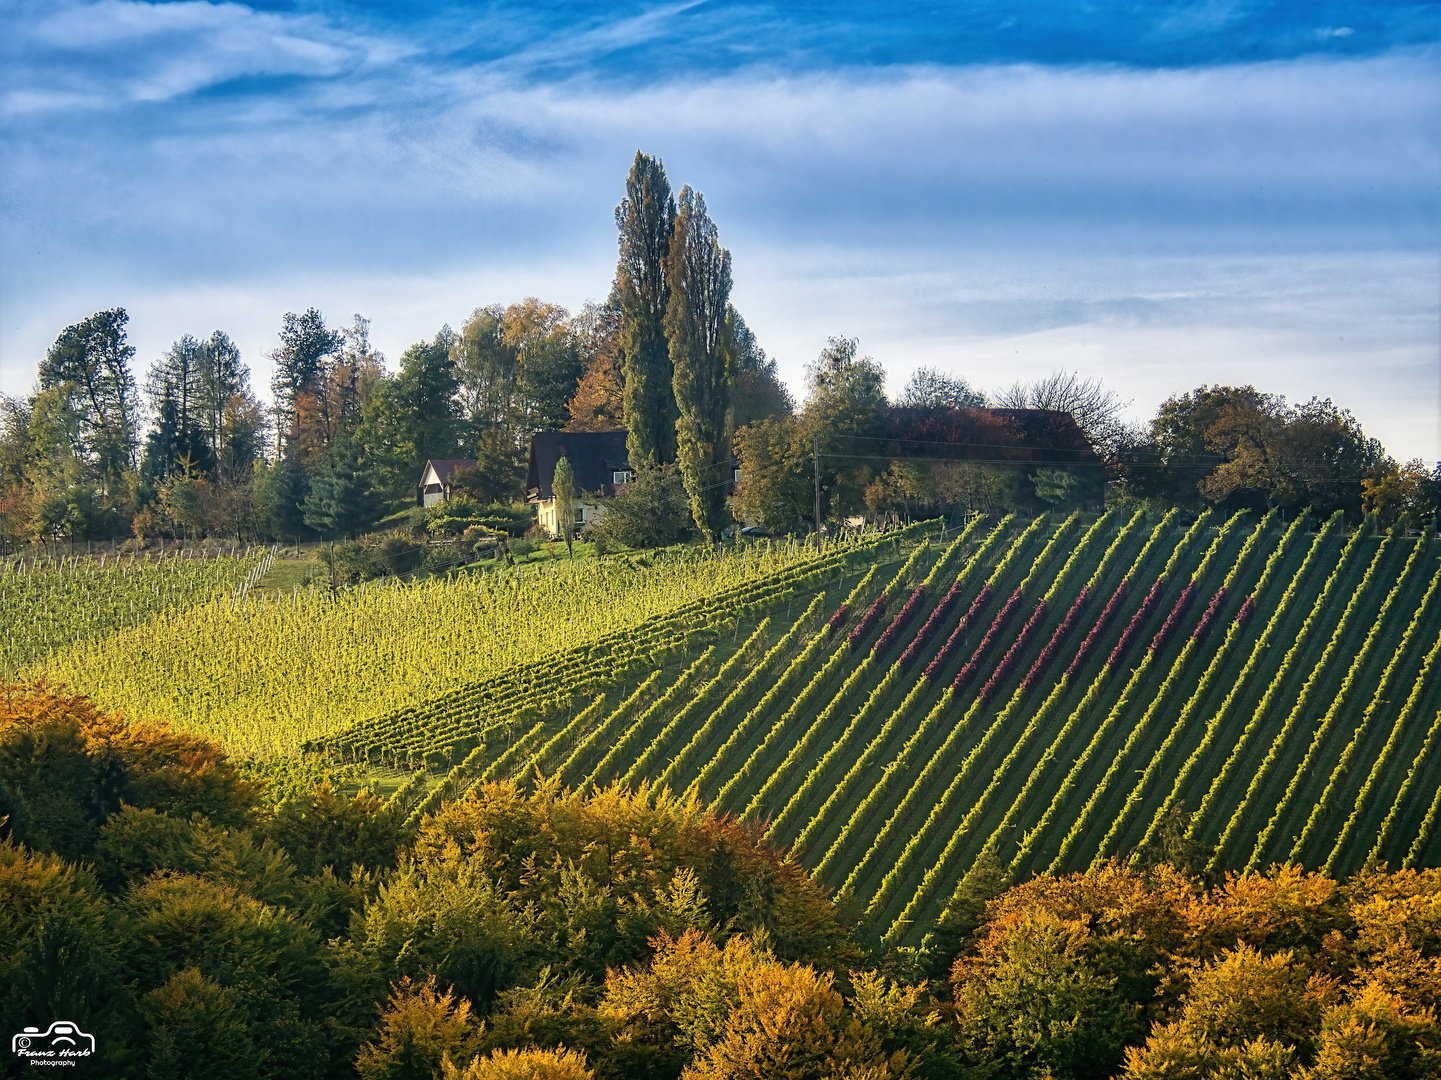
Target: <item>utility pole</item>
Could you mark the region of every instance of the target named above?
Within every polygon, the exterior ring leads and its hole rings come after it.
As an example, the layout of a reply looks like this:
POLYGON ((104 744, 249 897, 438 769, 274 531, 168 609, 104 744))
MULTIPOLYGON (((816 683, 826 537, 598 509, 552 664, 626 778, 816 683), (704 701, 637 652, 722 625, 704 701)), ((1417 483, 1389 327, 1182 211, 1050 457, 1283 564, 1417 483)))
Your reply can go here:
POLYGON ((813 462, 814 484, 814 517, 818 544, 820 540, 821 522, 820 499, 820 490, 818 460, 818 435, 813 435, 813 462))

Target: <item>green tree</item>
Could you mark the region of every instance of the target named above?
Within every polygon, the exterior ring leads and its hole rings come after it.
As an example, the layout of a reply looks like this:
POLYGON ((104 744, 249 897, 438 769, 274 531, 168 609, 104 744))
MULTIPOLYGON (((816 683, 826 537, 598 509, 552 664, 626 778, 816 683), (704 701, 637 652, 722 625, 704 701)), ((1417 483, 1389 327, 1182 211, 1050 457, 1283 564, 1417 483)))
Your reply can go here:
POLYGON ((1057 508, 1068 507, 1081 501, 1085 494, 1085 480, 1077 471, 1063 467, 1038 467, 1033 478, 1033 484, 1037 497, 1057 508))
POLYGON ((139 995, 147 1021, 152 1062, 180 1059, 167 1054, 166 1028, 181 1042, 192 1023, 194 1043, 204 1042, 212 1023, 231 1040, 227 1060, 260 1062, 268 1076, 313 1076, 328 1065, 331 1052, 327 1020, 335 1014, 336 989, 323 962, 318 935, 293 911, 264 904, 234 887, 188 875, 155 875, 127 892, 120 901, 117 950, 123 958, 125 976, 139 995))
POLYGON ((456 336, 448 325, 441 328, 430 343, 420 342, 409 347, 401 356, 399 373, 394 382, 389 402, 401 418, 400 440, 416 471, 425 460, 455 457, 459 450, 459 418, 456 397, 460 384, 452 354, 456 336))
POLYGON ((987 404, 986 396, 962 377, 950 375, 936 368, 922 368, 916 369, 902 391, 898 404, 907 408, 984 408, 987 404))
POLYGON ((213 457, 218 461, 228 456, 234 459, 236 448, 226 446, 230 442, 229 419, 236 406, 236 398, 254 400, 250 390, 248 368, 242 363, 240 350, 224 331, 216 330, 204 341, 199 344, 199 383, 196 410, 213 457))
POLYGON ((726 475, 730 462, 730 400, 733 320, 728 317, 731 282, 731 254, 719 244, 717 228, 707 212, 703 196, 685 186, 680 193, 667 262, 667 282, 670 294, 664 325, 673 372, 673 388, 677 411, 677 458, 697 527, 709 539, 716 540, 726 523, 726 475))
POLYGON ((552 488, 558 533, 566 541, 568 552, 573 558, 573 535, 575 527, 575 511, 576 501, 573 470, 566 456, 561 456, 557 462, 553 477, 552 488))
POLYGON ((396 855, 404 835, 404 818, 366 789, 350 796, 336 791, 326 782, 277 803, 270 819, 259 828, 259 834, 291 852, 300 873, 314 875, 329 869, 342 876, 348 876, 354 868, 391 869, 396 865, 396 855))
POLYGON ((517 412, 520 394, 518 349, 506 336, 506 310, 502 305, 493 304, 476 308, 462 327, 452 349, 460 383, 460 404, 465 421, 469 427, 468 439, 473 440, 486 431, 509 426, 517 412))
POLYGON ((626 194, 614 214, 619 233, 620 256, 616 274, 616 287, 622 316, 621 335, 625 375, 624 401, 629 462, 637 470, 676 460, 676 411, 670 354, 664 325, 669 299, 666 267, 676 210, 662 162, 638 151, 626 182, 626 194))
POLYGON ((510 306, 490 305, 476 309, 464 325, 451 348, 459 380, 458 397, 466 454, 476 459, 480 478, 473 488, 487 500, 505 500, 520 497, 530 436, 537 430, 562 428, 570 418, 567 403, 573 398, 591 356, 586 350, 586 326, 594 321, 586 312, 573 321, 565 308, 530 297, 510 306))
POLYGON ((12 1034, 32 1025, 45 1030, 53 1020, 70 1020, 97 1037, 98 1050, 107 1067, 114 1069, 125 1055, 130 995, 122 983, 110 915, 101 890, 90 873, 54 856, 35 852, 7 837, 0 841, 0 1022, 12 1034))
POLYGON ((780 533, 798 532, 813 515, 813 467, 812 446, 802 423, 788 414, 757 420, 737 430, 734 436, 734 448, 740 464, 739 482, 732 506, 736 517, 780 533))
POLYGON ((959 1023, 979 1066, 990 1062, 999 1067, 995 1075, 1009 1080, 1049 1075, 1061 1080, 1111 1077, 1121 1060, 1124 1046, 1136 1036, 1136 1020, 1116 978, 1103 972, 1088 954, 1092 934, 1083 922, 1058 919, 1052 912, 1038 909, 985 940, 978 956, 958 960, 952 979, 959 1023))
POLYGON ((594 534, 613 544, 641 548, 661 546, 673 543, 685 536, 691 520, 690 506, 680 474, 673 468, 651 467, 638 470, 632 480, 618 488, 614 497, 607 501, 605 513, 593 530, 594 534))
POLYGON ((360 528, 373 518, 374 509, 370 494, 370 483, 358 449, 350 440, 334 448, 322 470, 313 480, 304 502, 304 523, 321 534, 354 538, 360 528))
POLYGON ((277 428, 277 443, 289 450, 297 434, 293 429, 304 398, 308 397, 313 402, 324 403, 327 378, 327 363, 344 345, 345 337, 342 332, 327 328, 322 314, 313 307, 300 314, 286 312, 279 335, 280 345, 269 355, 275 366, 272 382, 277 428))
POLYGON ((461 337, 446 326, 429 342, 417 342, 405 350, 400 360, 401 370, 395 377, 375 377, 368 385, 362 401, 362 414, 355 438, 367 463, 373 487, 378 496, 394 500, 413 494, 413 485, 425 460, 460 457, 465 436, 465 425, 457 395, 462 384, 456 362, 461 337))
MULTIPOLYGON (((884 411, 888 404, 884 389, 884 371, 874 358, 859 356, 857 339, 832 337, 806 373, 809 392, 801 417, 804 436, 813 451, 820 451, 821 520, 837 521, 864 508, 864 492, 881 463, 872 456, 881 453, 880 437, 884 434, 884 411)), ((814 519, 814 511, 804 516, 814 519)))
POLYGON ((262 1055, 255 1041, 262 1033, 251 1031, 239 993, 203 975, 197 968, 186 968, 141 998, 140 1008, 147 1025, 147 1071, 151 1076, 168 1080, 260 1080, 262 1055))
POLYGON ((75 419, 73 455, 93 470, 107 509, 114 510, 127 490, 126 473, 133 467, 138 441, 138 392, 129 364, 135 352, 126 339, 127 312, 118 308, 97 313, 62 330, 39 365, 38 378, 40 391, 56 390, 75 419))
POLYGON ((146 392, 156 423, 147 437, 141 475, 147 483, 161 483, 174 477, 212 474, 214 466, 214 448, 206 427, 207 418, 203 406, 203 345, 190 335, 184 335, 151 367, 146 380, 146 392))
POLYGON ((450 987, 473 1002, 488 1005, 500 990, 514 983, 535 947, 537 912, 522 908, 498 888, 479 858, 424 865, 405 863, 381 885, 361 916, 353 920, 347 942, 340 943, 335 956, 345 979, 369 1000, 384 999, 386 987, 406 976, 419 980, 433 975, 439 985, 450 987))
POLYGON ((382 1013, 380 1028, 375 1039, 362 1046, 356 1062, 356 1069, 362 1080, 410 1080, 414 1077, 439 1075, 444 1059, 465 1063, 475 1056, 479 1035, 477 1022, 471 1014, 471 1003, 463 997, 457 999, 452 987, 440 993, 433 976, 417 983, 405 976, 391 986, 390 996, 382 1013))
POLYGON ((271 535, 281 539, 297 539, 307 530, 304 505, 310 492, 310 483, 299 463, 291 457, 282 457, 268 465, 260 464, 256 467, 256 500, 271 535))
POLYGON ((732 344, 733 366, 733 384, 731 395, 733 419, 732 426, 738 428, 758 420, 781 416, 790 416, 794 410, 794 401, 780 377, 775 359, 768 356, 738 311, 731 304, 728 308, 728 335, 732 344))
POLYGON ((562 306, 529 297, 519 303, 510 305, 505 312, 505 340, 516 351, 520 407, 512 419, 523 444, 533 430, 560 429, 570 419, 566 405, 575 392, 589 360, 582 350, 568 310, 562 306))

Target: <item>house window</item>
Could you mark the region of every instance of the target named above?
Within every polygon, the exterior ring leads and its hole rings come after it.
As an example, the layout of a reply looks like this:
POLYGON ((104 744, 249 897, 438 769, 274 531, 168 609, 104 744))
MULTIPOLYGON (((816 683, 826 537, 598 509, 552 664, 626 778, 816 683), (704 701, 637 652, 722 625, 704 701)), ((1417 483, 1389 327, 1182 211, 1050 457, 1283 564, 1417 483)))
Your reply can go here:
POLYGON ((613 470, 612 477, 612 483, 618 486, 629 482, 633 474, 631 470, 626 469, 622 470, 613 470))
POLYGON ((585 521, 585 507, 577 507, 575 513, 575 521, 577 525, 583 524, 585 521))

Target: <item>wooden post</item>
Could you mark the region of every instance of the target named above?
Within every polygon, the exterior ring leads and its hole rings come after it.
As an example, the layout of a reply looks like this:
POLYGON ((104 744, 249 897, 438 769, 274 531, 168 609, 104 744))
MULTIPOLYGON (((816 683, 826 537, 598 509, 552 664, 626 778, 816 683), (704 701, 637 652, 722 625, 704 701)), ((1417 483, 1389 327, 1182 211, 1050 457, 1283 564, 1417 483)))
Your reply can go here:
POLYGON ((814 485, 814 516, 816 533, 819 541, 821 526, 819 473, 818 464, 818 435, 813 435, 813 463, 814 485))

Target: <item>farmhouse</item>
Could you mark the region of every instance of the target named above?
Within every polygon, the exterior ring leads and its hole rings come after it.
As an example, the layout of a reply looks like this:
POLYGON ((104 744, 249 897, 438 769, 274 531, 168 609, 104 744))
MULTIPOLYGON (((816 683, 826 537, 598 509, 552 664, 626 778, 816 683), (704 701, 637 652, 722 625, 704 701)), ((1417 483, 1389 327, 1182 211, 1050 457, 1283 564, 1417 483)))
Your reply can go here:
POLYGON ((428 507, 449 499, 451 495, 451 479, 456 470, 464 468, 474 468, 477 463, 472 459, 432 459, 427 461, 423 469, 416 491, 416 506, 428 507))
POLYGON ((563 455, 570 464, 573 474, 576 499, 576 526, 586 531, 603 516, 605 499, 613 495, 617 487, 630 481, 634 475, 628 460, 625 430, 600 432, 539 432, 531 440, 527 481, 527 501, 536 505, 539 524, 554 537, 558 530, 552 484, 557 463, 563 455))

